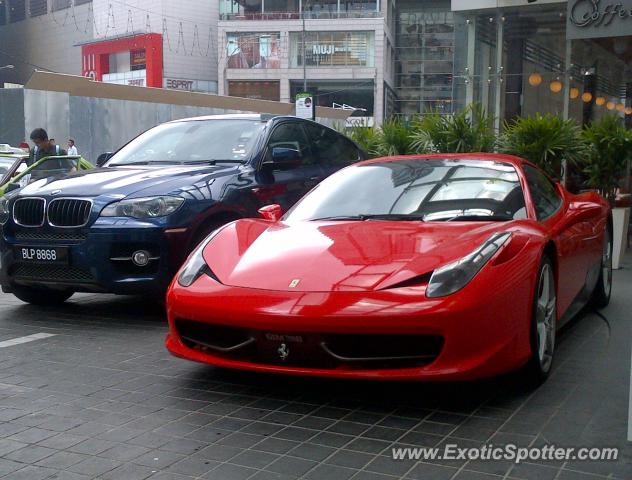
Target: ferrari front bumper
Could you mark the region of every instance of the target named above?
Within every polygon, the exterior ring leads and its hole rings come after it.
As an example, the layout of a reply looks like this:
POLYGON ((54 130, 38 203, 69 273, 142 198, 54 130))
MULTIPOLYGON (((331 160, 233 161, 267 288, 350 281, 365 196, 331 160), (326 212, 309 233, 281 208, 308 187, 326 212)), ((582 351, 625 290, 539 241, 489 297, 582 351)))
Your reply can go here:
POLYGON ((496 375, 520 367, 530 356, 529 330, 533 293, 528 268, 499 284, 497 276, 499 267, 485 269, 464 289, 449 297, 434 299, 425 298, 425 285, 372 292, 300 292, 263 290, 225 286, 204 275, 186 289, 174 281, 168 294, 169 333, 166 340, 167 349, 176 356, 221 367, 274 373, 344 378, 407 380, 469 380, 496 375))

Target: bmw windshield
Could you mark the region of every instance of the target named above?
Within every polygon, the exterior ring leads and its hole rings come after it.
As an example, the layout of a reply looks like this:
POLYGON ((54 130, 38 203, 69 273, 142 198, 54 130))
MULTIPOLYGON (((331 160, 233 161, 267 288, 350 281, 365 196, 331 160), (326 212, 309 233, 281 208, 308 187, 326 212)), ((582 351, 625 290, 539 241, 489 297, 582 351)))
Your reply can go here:
POLYGON ((140 165, 202 164, 218 162, 241 163, 248 160, 265 125, 263 121, 244 119, 211 119, 165 123, 145 132, 118 151, 107 163, 106 167, 140 165))
POLYGON ((481 221, 505 221, 526 217, 525 201, 517 172, 512 165, 489 161, 447 160, 412 160, 372 163, 349 167, 329 177, 298 203, 285 217, 286 222, 310 220, 358 220, 481 221))

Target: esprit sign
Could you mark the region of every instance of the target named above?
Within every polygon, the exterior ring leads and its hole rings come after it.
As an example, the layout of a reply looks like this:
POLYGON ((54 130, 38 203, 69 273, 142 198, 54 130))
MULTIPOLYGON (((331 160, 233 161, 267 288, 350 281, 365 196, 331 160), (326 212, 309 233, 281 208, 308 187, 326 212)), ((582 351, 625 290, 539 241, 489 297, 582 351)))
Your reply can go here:
POLYGON ((194 80, 173 79, 169 78, 165 80, 166 88, 171 89, 184 90, 189 91, 193 91, 194 87, 194 80))
POLYGON ((581 39, 632 35, 632 0, 569 0, 568 4, 567 27, 567 39, 581 39))

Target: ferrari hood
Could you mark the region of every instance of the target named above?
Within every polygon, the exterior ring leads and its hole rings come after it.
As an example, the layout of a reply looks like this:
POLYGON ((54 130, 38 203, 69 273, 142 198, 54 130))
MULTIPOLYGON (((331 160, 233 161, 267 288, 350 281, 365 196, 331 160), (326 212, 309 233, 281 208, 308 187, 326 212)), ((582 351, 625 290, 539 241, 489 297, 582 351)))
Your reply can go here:
POLYGON ((483 243, 494 232, 508 229, 508 223, 444 223, 361 221, 357 222, 301 222, 291 225, 260 220, 241 220, 223 228, 209 243, 204 250, 204 259, 222 284, 231 286, 282 291, 322 292, 337 291, 370 291, 387 289, 427 274, 439 267, 469 254, 483 243))

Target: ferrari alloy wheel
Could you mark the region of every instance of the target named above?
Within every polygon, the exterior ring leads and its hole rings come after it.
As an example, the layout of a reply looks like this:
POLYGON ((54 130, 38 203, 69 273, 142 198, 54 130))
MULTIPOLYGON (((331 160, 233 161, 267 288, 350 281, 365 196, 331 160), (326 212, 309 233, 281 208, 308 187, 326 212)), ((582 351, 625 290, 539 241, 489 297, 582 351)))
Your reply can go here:
POLYGON ((612 243, 610 231, 607 227, 604 233, 603 249, 601 267, 599 278, 596 285, 591 298, 591 304, 597 308, 604 308, 609 304, 612 287, 612 243))
POLYGON ((19 299, 30 304, 44 306, 49 306, 60 305, 70 298, 74 293, 73 291, 59 290, 55 290, 47 288, 30 287, 22 286, 13 286, 10 291, 19 299))
POLYGON ((531 358, 527 366, 527 374, 535 383, 540 383, 546 379, 550 372, 554 356, 557 313, 556 304, 557 300, 555 278, 552 263, 548 257, 544 257, 539 270, 535 293, 531 330, 531 358))

